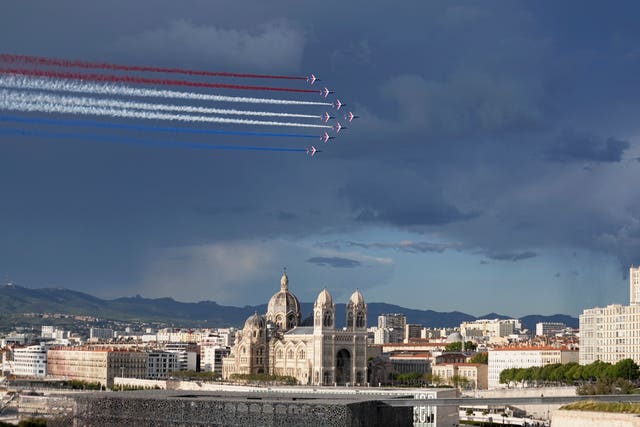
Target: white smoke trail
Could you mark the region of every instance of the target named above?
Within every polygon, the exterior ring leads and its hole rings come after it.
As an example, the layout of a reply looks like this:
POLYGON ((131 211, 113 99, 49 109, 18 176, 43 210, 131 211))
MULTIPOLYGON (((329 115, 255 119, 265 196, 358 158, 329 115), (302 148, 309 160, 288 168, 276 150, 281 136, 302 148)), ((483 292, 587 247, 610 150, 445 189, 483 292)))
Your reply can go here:
POLYGON ((262 98, 236 97, 190 92, 137 88, 124 85, 91 83, 84 81, 73 81, 44 78, 38 78, 23 76, 4 75, 0 74, 0 86, 11 88, 41 90, 106 95, 115 95, 139 97, 166 98, 221 102, 264 104, 320 106, 332 106, 333 103, 308 101, 262 98))
POLYGON ((137 102, 85 97, 78 97, 59 95, 50 95, 41 93, 27 92, 20 92, 0 90, 0 93, 12 93, 16 97, 21 96, 21 101, 28 102, 38 102, 69 105, 84 106, 111 107, 121 109, 129 109, 159 111, 171 111, 185 113, 236 115, 271 117, 306 118, 318 119, 321 116, 316 115, 289 113, 226 109, 202 107, 148 103, 137 102))
POLYGON ((21 99, 21 96, 17 97, 0 93, 0 109, 27 112, 59 113, 130 118, 187 122, 214 123, 293 127, 320 128, 330 128, 332 126, 312 124, 289 122, 266 121, 242 119, 227 118, 207 116, 199 116, 180 114, 159 113, 143 110, 129 110, 105 107, 66 105, 47 102, 27 101, 21 99))

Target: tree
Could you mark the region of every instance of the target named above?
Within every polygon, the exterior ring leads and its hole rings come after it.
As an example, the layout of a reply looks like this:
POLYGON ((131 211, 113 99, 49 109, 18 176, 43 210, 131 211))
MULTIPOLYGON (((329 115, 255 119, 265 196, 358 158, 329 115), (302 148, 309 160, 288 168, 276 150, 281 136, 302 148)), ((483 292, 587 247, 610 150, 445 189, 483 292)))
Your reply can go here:
POLYGON ((615 379, 616 378, 624 379, 629 381, 633 381, 637 380, 640 376, 640 369, 636 363, 631 359, 623 359, 616 363, 612 368, 615 379))
MULTIPOLYGON (((462 351, 462 343, 460 342, 454 342, 449 344, 445 347, 445 351, 448 352, 458 352, 462 351)), ((471 341, 466 341, 465 344, 465 351, 475 351, 476 347, 478 346, 471 341)))
POLYGON ((488 352, 481 352, 476 354, 470 358, 470 363, 488 364, 488 352))

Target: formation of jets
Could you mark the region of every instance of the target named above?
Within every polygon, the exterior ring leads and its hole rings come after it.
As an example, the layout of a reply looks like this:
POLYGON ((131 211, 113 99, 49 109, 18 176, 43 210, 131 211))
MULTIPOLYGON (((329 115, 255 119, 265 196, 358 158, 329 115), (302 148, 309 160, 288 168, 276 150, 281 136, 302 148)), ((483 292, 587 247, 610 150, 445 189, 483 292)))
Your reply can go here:
POLYGON ((308 146, 306 151, 307 155, 308 155, 312 157, 318 152, 321 152, 321 150, 317 150, 313 145, 309 147, 308 146))
MULTIPOLYGON (((337 99, 331 104, 336 111, 338 111, 347 105, 338 99, 337 99)), ((328 132, 325 132, 320 135, 320 139, 323 143, 327 143, 330 140, 336 138, 334 136, 330 136, 328 132)), ((318 91, 322 97, 326 98, 335 92, 325 87, 318 91)), ((360 117, 350 111, 344 115, 344 119, 350 123, 355 119, 360 117)), ((336 134, 339 134, 341 130, 347 129, 347 127, 342 125, 340 122, 336 122, 332 127, 336 134)), ((313 85, 318 81, 322 81, 313 74, 308 75, 305 80, 311 85, 313 85)), ((328 123, 330 119, 336 118, 328 113, 330 112, 326 112, 320 116, 320 120, 325 123, 328 123)), ((313 145, 307 148, 307 154, 312 156, 321 151, 316 149, 313 145)))

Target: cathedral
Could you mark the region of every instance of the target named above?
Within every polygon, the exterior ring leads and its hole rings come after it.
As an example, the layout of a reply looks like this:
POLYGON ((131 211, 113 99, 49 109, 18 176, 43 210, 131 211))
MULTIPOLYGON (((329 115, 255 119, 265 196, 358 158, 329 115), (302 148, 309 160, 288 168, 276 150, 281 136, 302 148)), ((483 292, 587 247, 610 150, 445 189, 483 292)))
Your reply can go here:
POLYGON ((286 273, 281 277, 280 291, 273 295, 269 302, 266 315, 254 314, 247 319, 241 332, 239 331, 234 345, 229 356, 223 359, 223 378, 228 379, 234 373, 244 374, 261 373, 294 377, 301 385, 356 385, 365 383, 367 376, 366 336, 367 318, 367 306, 361 293, 357 290, 351 295, 346 308, 346 327, 338 329, 335 325, 335 307, 332 297, 326 289, 321 291, 314 304, 313 315, 302 323, 299 300, 289 289, 289 281, 286 273))

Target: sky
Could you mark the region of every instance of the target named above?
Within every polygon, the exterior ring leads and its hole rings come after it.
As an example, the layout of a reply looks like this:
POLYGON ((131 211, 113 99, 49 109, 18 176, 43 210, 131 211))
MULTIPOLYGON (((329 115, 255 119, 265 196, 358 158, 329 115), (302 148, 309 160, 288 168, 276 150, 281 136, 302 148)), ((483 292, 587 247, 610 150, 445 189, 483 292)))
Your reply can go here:
MULTIPOLYGON (((514 316, 561 313, 576 315, 586 308, 628 302, 628 267, 640 263, 640 34, 638 2, 546 1, 439 1, 375 2, 309 1, 92 1, 18 1, 4 5, 0 18, 0 52, 128 64, 239 72, 318 76, 359 118, 312 159, 298 153, 200 151, 183 147, 154 147, 0 135, 0 272, 5 279, 27 287, 64 287, 106 298, 139 295, 242 306, 265 303, 279 288, 280 275, 286 266, 291 289, 301 301, 311 302, 325 286, 337 302, 345 302, 357 287, 368 302, 386 302, 411 308, 466 312, 475 315, 496 312, 514 316)), ((255 139, 215 135, 210 143, 257 144, 255 139)), ((293 143, 285 141, 260 142, 277 146, 293 143)))

